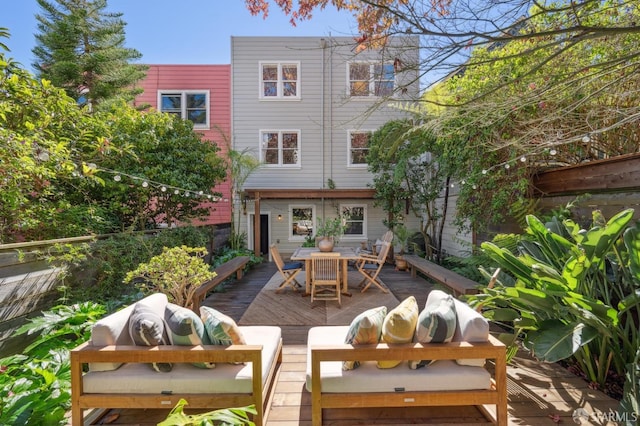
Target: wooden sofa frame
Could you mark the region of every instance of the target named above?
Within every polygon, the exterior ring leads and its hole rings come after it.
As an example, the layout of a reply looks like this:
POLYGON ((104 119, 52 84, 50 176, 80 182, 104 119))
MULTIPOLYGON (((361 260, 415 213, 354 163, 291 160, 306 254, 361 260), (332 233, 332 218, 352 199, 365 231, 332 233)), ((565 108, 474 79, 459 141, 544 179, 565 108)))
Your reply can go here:
POLYGON ((149 347, 113 345, 107 346, 91 346, 88 342, 81 345, 71 351, 72 426, 81 426, 84 421, 83 410, 91 408, 139 408, 172 409, 182 397, 188 401, 188 408, 207 408, 211 409, 247 406, 254 403, 257 413, 253 419, 256 425, 262 425, 277 367, 282 361, 282 341, 280 341, 275 358, 264 386, 262 386, 262 345, 246 345, 216 346, 208 345, 186 346, 153 346, 149 347), (252 394, 96 394, 88 394, 83 392, 83 365, 95 362, 122 363, 148 363, 152 362, 171 363, 212 362, 218 363, 239 362, 252 362, 252 394))
POLYGON ((312 425, 322 426, 322 409, 327 408, 394 407, 425 406, 476 406, 487 419, 500 426, 507 426, 507 401, 506 350, 505 345, 491 335, 488 341, 476 343, 462 342, 420 344, 421 343, 401 344, 351 345, 311 346, 312 425), (399 392, 346 393, 323 393, 322 388, 320 366, 325 361, 371 360, 456 359, 479 359, 494 360, 494 371, 490 389, 483 390, 399 392), (497 415, 493 416, 483 404, 495 404, 497 415))

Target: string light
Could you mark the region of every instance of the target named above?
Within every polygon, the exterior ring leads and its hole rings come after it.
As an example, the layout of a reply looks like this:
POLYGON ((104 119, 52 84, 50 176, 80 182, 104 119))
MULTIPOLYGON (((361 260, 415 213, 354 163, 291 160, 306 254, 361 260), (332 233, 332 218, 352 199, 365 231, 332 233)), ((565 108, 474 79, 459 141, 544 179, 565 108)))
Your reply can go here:
POLYGON ((215 197, 211 194, 207 194, 202 190, 196 191, 152 181, 147 179, 121 172, 100 167, 93 163, 89 163, 85 166, 90 170, 103 172, 113 174, 113 180, 116 182, 123 182, 123 176, 128 178, 134 182, 139 182, 143 188, 155 187, 159 189, 161 192, 166 193, 169 189, 173 190, 173 195, 181 195, 185 197, 206 198, 215 202, 220 201, 220 197, 215 197))

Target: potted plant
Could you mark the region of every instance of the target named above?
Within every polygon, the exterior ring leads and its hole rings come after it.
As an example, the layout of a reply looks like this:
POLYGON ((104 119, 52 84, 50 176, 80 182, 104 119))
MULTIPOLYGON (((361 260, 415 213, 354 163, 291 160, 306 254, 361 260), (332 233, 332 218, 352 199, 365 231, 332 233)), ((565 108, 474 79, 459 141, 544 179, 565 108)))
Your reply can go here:
POLYGON ((404 254, 407 247, 408 241, 411 234, 403 224, 398 224, 394 229, 394 243, 400 247, 398 252, 395 257, 396 269, 402 271, 406 270, 408 266, 406 261, 404 258, 404 254))
POLYGON ((337 218, 321 220, 316 233, 316 240, 318 244, 318 248, 322 251, 329 252, 333 250, 334 245, 338 243, 340 237, 343 235, 345 228, 342 218, 338 217, 337 218))

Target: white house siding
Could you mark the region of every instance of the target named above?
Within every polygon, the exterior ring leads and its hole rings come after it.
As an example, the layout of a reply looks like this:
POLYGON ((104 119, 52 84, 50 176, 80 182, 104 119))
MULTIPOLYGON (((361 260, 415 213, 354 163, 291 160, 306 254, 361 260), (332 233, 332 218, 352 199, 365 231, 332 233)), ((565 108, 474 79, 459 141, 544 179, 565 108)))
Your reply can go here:
MULTIPOLYGON (((326 189, 330 179, 338 189, 367 189, 373 178, 365 167, 348 167, 348 131, 374 131, 389 120, 404 117, 405 113, 384 105, 373 111, 372 107, 381 100, 373 97, 355 99, 348 96, 348 61, 379 61, 392 62, 397 58, 405 70, 418 61, 418 37, 396 39, 395 43, 412 46, 408 51, 404 46, 401 51, 388 48, 383 52, 365 51, 358 53, 353 38, 347 37, 231 37, 232 123, 233 147, 239 151, 247 149, 259 158, 260 130, 296 130, 300 132, 300 165, 293 167, 262 167, 251 175, 244 184, 245 189, 326 189), (299 63, 300 99, 274 100, 260 99, 260 62, 280 62, 299 63)), ((373 200, 331 200, 309 199, 261 200, 261 214, 270 213, 270 242, 278 242, 282 250, 299 246, 301 241, 291 241, 288 234, 290 204, 312 204, 316 206, 316 217, 334 216, 336 211, 332 204, 367 204, 367 239, 374 240, 385 232, 382 221, 387 214, 373 204, 373 200), (283 215, 282 220, 277 220, 278 215, 283 215)), ((418 99, 419 91, 416 71, 396 72, 396 85, 413 81, 403 96, 405 100, 418 99)), ((247 221, 250 215, 244 215, 239 229, 250 231, 247 221)), ((250 202, 246 210, 252 213, 253 207, 250 202)), ((359 240, 348 242, 345 238, 344 243, 359 244, 359 240)))
MULTIPOLYGON (((471 253, 473 249, 473 234, 468 231, 461 231, 454 223, 457 213, 458 187, 457 181, 450 189, 444 228, 443 227, 442 249, 446 255, 464 257, 468 257, 471 253)), ((438 200, 438 207, 441 208, 445 199, 442 198, 438 200)))

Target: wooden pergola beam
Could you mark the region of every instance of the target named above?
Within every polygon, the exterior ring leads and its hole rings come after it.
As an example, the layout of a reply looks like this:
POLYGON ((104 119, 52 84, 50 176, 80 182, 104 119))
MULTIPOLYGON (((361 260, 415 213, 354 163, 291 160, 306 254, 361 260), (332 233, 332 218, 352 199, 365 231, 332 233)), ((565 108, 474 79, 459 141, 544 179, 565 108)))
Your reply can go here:
POLYGON ((264 199, 320 199, 324 198, 335 199, 374 199, 375 189, 363 189, 353 188, 351 189, 245 189, 244 194, 247 199, 255 199, 259 198, 264 199))

